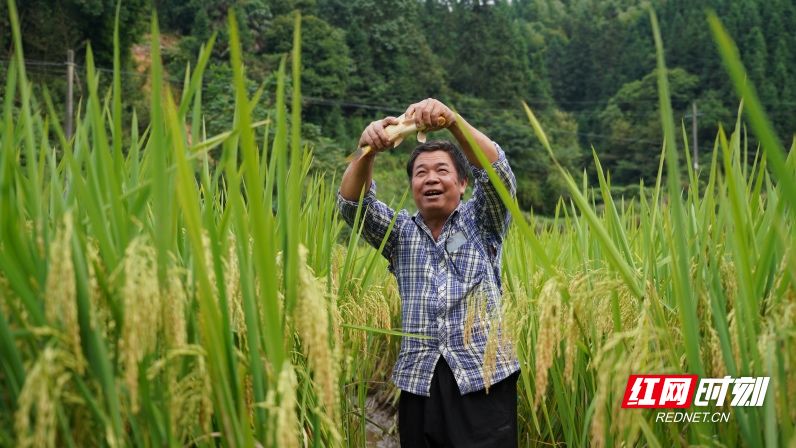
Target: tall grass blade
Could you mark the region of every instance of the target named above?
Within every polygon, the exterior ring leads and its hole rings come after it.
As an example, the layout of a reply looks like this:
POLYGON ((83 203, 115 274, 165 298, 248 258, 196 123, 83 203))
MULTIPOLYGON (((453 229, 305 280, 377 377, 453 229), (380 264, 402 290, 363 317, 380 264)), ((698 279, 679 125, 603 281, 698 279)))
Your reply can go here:
MULTIPOLYGON (((246 92, 237 23, 234 12, 230 11, 228 18, 230 34, 230 54, 236 92, 236 100, 238 116, 237 124, 240 138, 240 147, 243 154, 243 170, 247 188, 247 196, 250 213, 249 217, 253 220, 252 233, 254 248, 254 263, 262 281, 267 275, 264 260, 275 256, 271 247, 267 247, 265 231, 270 233, 271 225, 265 222, 265 215, 271 212, 264 209, 261 187, 264 183, 260 176, 258 155, 251 124, 251 109, 246 92)), ((255 400, 265 402, 265 380, 261 362, 260 335, 260 321, 254 294, 245 294, 244 299, 245 314, 249 347, 250 366, 255 400)), ((280 317, 277 313, 268 323, 268 340, 272 341, 268 353, 273 366, 281 366, 283 361, 282 342, 275 330, 281 329, 280 317)), ((267 424, 265 410, 258 408, 255 412, 257 436, 261 440, 265 440, 265 432, 267 424)), ((267 312, 278 312, 277 304, 269 304, 267 312)), ((260 282, 261 290, 275 286, 260 282)))
POLYGON ((704 372, 699 351, 700 341, 696 298, 693 294, 694 289, 690 279, 691 254, 689 248, 689 240, 691 233, 686 223, 684 207, 682 203, 682 192, 673 116, 662 41, 656 15, 651 9, 650 16, 656 49, 657 61, 657 76, 660 112, 666 157, 669 207, 673 223, 669 236, 671 242, 670 253, 673 263, 673 289, 684 336, 686 357, 689 371, 704 377, 704 372))
POLYGON ((792 169, 788 169, 786 161, 784 148, 763 109, 755 88, 749 80, 745 69, 742 63, 736 46, 714 12, 709 12, 707 19, 720 55, 736 90, 746 105, 748 119, 760 142, 763 150, 770 162, 770 166, 784 192, 784 197, 790 204, 790 213, 796 213, 796 177, 792 169))
POLYGON ((622 257, 607 230, 602 224, 584 195, 579 189, 571 175, 558 163, 546 135, 537 119, 528 105, 523 102, 526 113, 537 137, 545 148, 564 179, 573 200, 591 227, 597 234, 598 239, 607 253, 609 260, 617 270, 636 297, 642 298, 644 294, 638 282, 637 275, 631 267, 622 257))

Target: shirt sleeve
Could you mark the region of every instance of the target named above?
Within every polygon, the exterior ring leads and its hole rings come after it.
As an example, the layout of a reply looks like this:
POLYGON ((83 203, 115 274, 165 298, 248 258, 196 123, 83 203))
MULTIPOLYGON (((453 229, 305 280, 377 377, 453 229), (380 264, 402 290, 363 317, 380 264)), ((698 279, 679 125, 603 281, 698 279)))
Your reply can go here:
MULTIPOLYGON (((361 218, 362 234, 366 241, 377 250, 384 239, 390 224, 396 212, 384 203, 376 199, 376 183, 372 181, 369 189, 363 197, 362 208, 363 217, 361 218)), ((398 231, 403 222, 409 217, 403 209, 398 216, 392 230, 387 238, 382 254, 386 259, 391 261, 398 239, 398 231)), ((338 190, 337 199, 337 206, 341 216, 348 225, 353 227, 358 207, 358 201, 351 201, 344 198, 338 190)))
MULTIPOLYGON (((482 229, 490 236, 500 242, 506 233, 510 223, 511 215, 501 199, 495 187, 490 181, 485 169, 471 165, 471 169, 474 179, 473 208, 475 215, 481 224, 482 229)), ((504 152, 497 143, 494 143, 499 156, 497 160, 491 164, 501 181, 512 197, 516 197, 516 179, 504 152)))

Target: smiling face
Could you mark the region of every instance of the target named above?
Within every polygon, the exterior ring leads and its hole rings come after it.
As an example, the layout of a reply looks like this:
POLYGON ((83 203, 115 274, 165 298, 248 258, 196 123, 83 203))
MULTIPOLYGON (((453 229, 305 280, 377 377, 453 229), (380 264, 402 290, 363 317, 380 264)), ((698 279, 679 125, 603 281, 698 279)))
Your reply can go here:
POLYGON ((454 164, 449 154, 440 150, 420 153, 415 160, 411 176, 411 185, 415 204, 425 220, 447 218, 456 208, 459 203, 467 185, 466 177, 460 181, 454 164))

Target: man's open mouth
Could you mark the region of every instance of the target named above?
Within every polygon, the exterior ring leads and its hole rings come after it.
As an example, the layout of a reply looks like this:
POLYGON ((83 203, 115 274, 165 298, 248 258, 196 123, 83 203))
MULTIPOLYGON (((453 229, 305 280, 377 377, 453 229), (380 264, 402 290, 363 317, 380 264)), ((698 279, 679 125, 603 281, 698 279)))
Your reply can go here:
POLYGON ((442 191, 440 190, 429 190, 425 192, 424 191, 424 196, 429 197, 437 196, 442 194, 442 191))

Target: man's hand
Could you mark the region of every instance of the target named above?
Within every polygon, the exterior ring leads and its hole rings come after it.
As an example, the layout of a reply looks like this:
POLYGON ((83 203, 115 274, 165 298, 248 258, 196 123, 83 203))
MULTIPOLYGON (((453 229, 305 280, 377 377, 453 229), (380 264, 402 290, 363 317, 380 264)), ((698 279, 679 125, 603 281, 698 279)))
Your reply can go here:
POLYGON ((366 127, 361 136, 358 145, 359 149, 369 145, 374 153, 385 149, 389 149, 393 147, 393 143, 386 132, 385 127, 396 124, 398 124, 398 118, 390 116, 380 120, 373 121, 366 127))
POLYGON ((412 119, 426 127, 425 131, 432 131, 444 128, 448 129, 461 147, 463 153, 470 163, 477 168, 483 167, 475 155, 465 132, 469 133, 475 143, 485 155, 489 163, 495 162, 499 156, 492 141, 480 131, 472 126, 462 117, 455 114, 443 103, 433 98, 429 98, 409 106, 405 113, 406 118, 412 119), (438 121, 440 117, 446 119, 443 125, 438 121))
POLYGON ((449 127, 455 122, 456 117, 452 110, 440 101, 432 98, 428 98, 417 103, 411 105, 407 108, 405 115, 407 119, 411 119, 419 125, 423 125, 426 131, 433 131, 449 127), (441 124, 440 117, 444 118, 445 121, 441 124))

